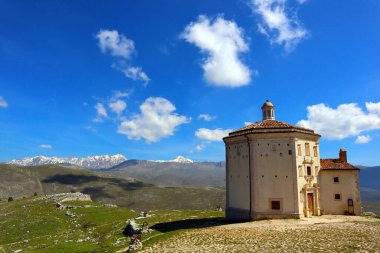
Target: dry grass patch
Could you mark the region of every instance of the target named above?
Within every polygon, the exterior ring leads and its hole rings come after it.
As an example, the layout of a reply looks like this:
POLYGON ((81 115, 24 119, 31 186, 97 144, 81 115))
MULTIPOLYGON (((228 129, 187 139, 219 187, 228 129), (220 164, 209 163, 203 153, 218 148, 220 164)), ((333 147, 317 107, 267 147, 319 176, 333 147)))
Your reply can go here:
POLYGON ((380 242, 379 238, 380 230, 380 220, 375 218, 340 216, 323 216, 309 219, 295 220, 268 220, 226 225, 189 231, 174 236, 143 250, 142 252, 378 252, 380 249, 380 242))

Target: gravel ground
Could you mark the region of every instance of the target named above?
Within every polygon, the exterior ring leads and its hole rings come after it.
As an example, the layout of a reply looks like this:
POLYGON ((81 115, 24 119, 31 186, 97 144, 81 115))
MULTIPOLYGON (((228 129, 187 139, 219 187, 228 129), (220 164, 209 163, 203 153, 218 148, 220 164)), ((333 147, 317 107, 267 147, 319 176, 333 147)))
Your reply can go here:
POLYGON ((145 248, 140 252, 256 252, 380 252, 380 219, 366 217, 350 216, 339 216, 325 215, 325 216, 296 220, 291 219, 279 220, 267 220, 225 225, 188 231, 176 235, 158 243, 149 248, 145 248))

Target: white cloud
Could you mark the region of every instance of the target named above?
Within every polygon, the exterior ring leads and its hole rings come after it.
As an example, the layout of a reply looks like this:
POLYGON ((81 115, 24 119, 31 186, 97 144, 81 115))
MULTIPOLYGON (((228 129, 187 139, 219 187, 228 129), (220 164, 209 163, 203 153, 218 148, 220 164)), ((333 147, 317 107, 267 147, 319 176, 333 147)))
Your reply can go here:
POLYGON ((52 149, 52 145, 48 144, 42 144, 38 147, 45 149, 52 149))
POLYGON ((371 102, 367 102, 366 105, 366 107, 368 111, 370 114, 374 114, 380 116, 380 102, 376 103, 371 102))
POLYGON ((103 104, 99 102, 93 107, 95 108, 97 113, 97 117, 92 120, 95 122, 102 122, 103 120, 103 118, 107 118, 108 116, 107 112, 103 104))
POLYGON ((138 80, 143 81, 146 85, 150 80, 150 79, 145 72, 144 73, 140 67, 129 67, 121 71, 127 76, 127 77, 132 79, 133 80, 138 80))
POLYGON ((356 144, 363 144, 367 143, 371 141, 371 137, 368 135, 361 135, 357 136, 357 137, 355 141, 356 144))
POLYGON ((124 111, 127 106, 127 104, 122 100, 119 99, 115 101, 111 101, 108 105, 112 112, 113 112, 119 115, 124 111))
POLYGON ((244 122, 245 127, 246 126, 254 123, 250 122, 244 122))
POLYGON ((127 135, 129 139, 134 139, 138 140, 142 138, 150 143, 159 141, 162 138, 173 135, 177 127, 182 124, 188 123, 190 119, 184 116, 179 115, 173 112, 176 110, 174 105, 167 99, 159 97, 148 97, 140 107, 141 113, 133 116, 130 120, 126 120, 122 121, 118 128, 118 133, 127 135))
POLYGON ((130 59, 132 55, 136 52, 133 40, 127 38, 125 35, 121 34, 116 30, 100 30, 96 36, 99 42, 99 47, 103 53, 109 53, 113 56, 125 58, 118 63, 114 63, 113 67, 122 72, 129 78, 133 80, 138 80, 142 81, 146 84, 151 80, 146 73, 142 71, 141 67, 135 67, 131 66, 125 61, 130 59))
POLYGON ((250 49, 244 40, 242 28, 238 27, 235 22, 226 20, 222 17, 219 17, 215 20, 211 20, 206 16, 200 16, 197 22, 193 22, 187 25, 181 36, 183 38, 188 42, 194 44, 203 52, 207 53, 208 57, 204 61, 202 65, 204 72, 204 77, 207 82, 216 86, 237 87, 248 85, 251 79, 251 72, 249 68, 240 61, 239 57, 239 53, 245 52, 250 49))
POLYGON ((0 107, 7 108, 8 107, 8 103, 1 95, 0 97, 0 107))
POLYGON ((132 53, 134 53, 135 49, 134 42, 118 32, 119 31, 113 30, 100 30, 96 36, 99 42, 99 46, 102 52, 105 53, 109 52, 112 56, 117 56, 122 57, 126 59, 130 58, 132 53))
POLYGON ((116 100, 121 98, 125 98, 129 96, 130 94, 129 92, 115 91, 113 91, 113 95, 111 99, 116 100))
MULTIPOLYGON (((266 36, 270 39, 271 43, 275 43, 284 46, 287 51, 291 51, 298 43, 308 35, 308 31, 304 28, 297 18, 297 15, 288 8, 286 8, 286 4, 287 0, 251 0, 251 4, 253 11, 259 15, 261 19, 261 22, 258 26, 258 31, 266 36)), ((299 3, 302 4, 307 1, 303 0, 298 0, 299 3)))
POLYGON ((202 144, 200 144, 195 147, 195 148, 197 151, 201 151, 205 149, 206 145, 202 144))
POLYGON ((195 132, 195 136, 200 139, 211 141, 222 141, 223 137, 224 137, 228 136, 228 133, 234 130, 230 129, 226 129, 224 130, 219 128, 212 130, 213 129, 200 128, 195 132))
POLYGON ((380 129, 380 103, 366 103, 367 112, 363 112, 361 108, 355 103, 343 104, 339 105, 336 109, 329 107, 322 103, 317 105, 307 106, 307 120, 302 120, 298 122, 300 126, 313 129, 327 139, 336 140, 340 140, 352 136, 356 136, 360 134, 364 131, 380 129))
POLYGON ((216 118, 214 117, 216 116, 212 116, 208 114, 201 114, 197 117, 200 119, 207 121, 211 121, 216 118))

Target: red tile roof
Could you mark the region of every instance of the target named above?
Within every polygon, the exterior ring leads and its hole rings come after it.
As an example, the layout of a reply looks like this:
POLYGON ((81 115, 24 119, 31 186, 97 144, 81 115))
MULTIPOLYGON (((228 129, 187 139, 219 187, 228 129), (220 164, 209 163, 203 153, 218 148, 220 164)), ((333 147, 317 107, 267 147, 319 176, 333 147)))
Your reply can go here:
POLYGON ((350 164, 351 163, 344 162, 338 159, 320 159, 320 165, 322 170, 358 170, 360 169, 356 167, 350 164))
POLYGON ((310 134, 317 135, 313 130, 297 126, 283 122, 275 120, 266 120, 258 122, 257 122, 246 126, 236 130, 229 133, 229 136, 236 136, 243 135, 249 133, 258 133, 279 132, 300 132, 310 134))

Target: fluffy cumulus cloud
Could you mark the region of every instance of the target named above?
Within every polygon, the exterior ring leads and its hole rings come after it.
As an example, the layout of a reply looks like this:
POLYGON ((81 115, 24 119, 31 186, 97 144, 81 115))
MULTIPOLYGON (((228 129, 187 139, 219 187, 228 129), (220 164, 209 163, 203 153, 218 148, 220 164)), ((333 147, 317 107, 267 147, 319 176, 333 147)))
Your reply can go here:
POLYGON ((4 108, 8 107, 8 103, 1 95, 0 97, 0 107, 4 108))
POLYGON ((117 113, 115 114, 119 115, 125 110, 127 106, 126 102, 122 101, 124 100, 117 99, 117 100, 109 102, 109 108, 110 108, 112 112, 117 113))
POLYGON ((216 118, 214 117, 216 116, 212 116, 208 114, 201 114, 197 117, 200 119, 207 121, 211 121, 216 118))
POLYGON ((41 144, 39 147, 43 149, 52 149, 52 145, 48 144, 41 144))
POLYGON ((132 54, 135 50, 134 42, 118 32, 119 31, 113 30, 100 30, 96 36, 99 42, 99 46, 102 52, 105 53, 109 53, 113 56, 124 57, 122 58, 128 59, 130 58, 132 54))
POLYGON ((131 56, 136 52, 134 42, 133 40, 129 39, 124 35, 115 30, 100 30, 96 36, 98 40, 100 49, 103 53, 108 53, 116 57, 120 57, 125 59, 113 64, 114 68, 122 72, 129 78, 133 80, 137 80, 142 81, 146 84, 151 80, 146 73, 142 71, 141 67, 135 67, 129 65, 126 60, 130 60, 131 56))
POLYGON ((376 103, 371 102, 367 102, 366 105, 366 107, 369 113, 373 114, 378 115, 380 116, 380 102, 376 103))
POLYGON ((249 50, 249 48, 243 37, 243 31, 235 22, 226 20, 222 17, 219 17, 214 20, 210 20, 207 16, 200 16, 198 20, 187 25, 181 36, 186 41, 195 45, 203 52, 207 54, 208 56, 202 64, 204 72, 204 77, 208 83, 218 86, 233 87, 248 85, 251 79, 251 71, 239 58, 239 53, 245 52, 249 50))
MULTIPOLYGON (((296 13, 292 12, 291 9, 286 6, 288 0, 251 0, 251 5, 254 12, 260 16, 260 22, 258 25, 258 30, 269 38, 271 42, 276 44, 283 45, 287 51, 291 50, 303 39, 307 36, 308 32, 303 26, 297 18, 296 13)), ((305 2, 300 0, 298 2, 301 4, 305 2)))
POLYGON ((104 106, 103 103, 98 102, 94 107, 96 111, 97 115, 93 120, 95 122, 99 122, 103 121, 103 119, 108 117, 108 115, 107 111, 104 106))
POLYGON ((92 120, 95 122, 101 122, 105 119, 112 119, 114 115, 107 113, 111 112, 115 114, 119 118, 125 110, 127 108, 127 104, 125 100, 130 94, 127 92, 117 91, 113 91, 113 92, 112 96, 105 99, 97 99, 98 101, 94 107, 94 108, 96 112, 96 117, 92 120), (105 108, 108 106, 109 111, 105 108))
POLYGON ((226 129, 224 130, 219 128, 215 129, 200 128, 195 132, 195 136, 200 139, 210 141, 222 141, 223 137, 225 137, 229 135, 227 134, 233 130, 231 129, 226 129))
POLYGON ((122 70, 125 75, 133 80, 138 80, 143 81, 146 85, 150 80, 150 79, 145 72, 144 73, 140 67, 128 67, 122 70))
POLYGON ((307 107, 307 119, 299 121, 298 124, 303 127, 310 128, 314 130, 325 138, 333 140, 340 140, 348 137, 360 135, 362 132, 370 130, 380 129, 380 103, 374 103, 370 102, 365 104, 367 110, 365 113, 356 103, 342 104, 335 109, 327 106, 323 103, 307 107))
POLYGON ((176 108, 169 100, 159 97, 150 97, 144 101, 144 103, 140 105, 140 114, 134 115, 131 119, 122 121, 118 128, 118 133, 126 135, 130 139, 145 139, 149 143, 158 141, 162 138, 173 135, 177 127, 182 124, 188 123, 190 119, 184 116, 179 115, 175 112, 176 108))
POLYGON ((367 143, 371 141, 371 137, 368 135, 361 135, 357 136, 357 137, 355 141, 356 144, 363 144, 367 143))

